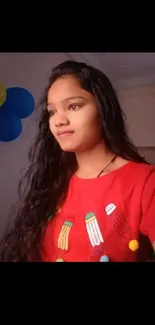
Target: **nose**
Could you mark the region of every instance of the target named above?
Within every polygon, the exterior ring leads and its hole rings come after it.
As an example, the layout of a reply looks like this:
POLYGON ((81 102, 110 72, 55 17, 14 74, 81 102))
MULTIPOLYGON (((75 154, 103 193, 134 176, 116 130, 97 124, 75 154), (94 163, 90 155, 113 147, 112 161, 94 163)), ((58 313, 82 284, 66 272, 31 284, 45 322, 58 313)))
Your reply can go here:
POLYGON ((55 122, 55 126, 57 127, 64 126, 68 126, 69 125, 69 121, 67 117, 63 114, 60 114, 56 116, 55 122))

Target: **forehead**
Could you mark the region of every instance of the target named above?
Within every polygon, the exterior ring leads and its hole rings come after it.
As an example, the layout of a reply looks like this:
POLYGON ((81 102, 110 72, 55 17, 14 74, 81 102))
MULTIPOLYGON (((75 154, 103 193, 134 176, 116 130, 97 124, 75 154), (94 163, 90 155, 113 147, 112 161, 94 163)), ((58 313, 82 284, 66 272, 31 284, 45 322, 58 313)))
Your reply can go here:
POLYGON ((51 103, 55 104, 61 102, 62 102, 69 98, 74 97, 90 98, 92 95, 88 92, 86 90, 82 89, 77 79, 73 77, 67 76, 64 77, 59 79, 58 79, 53 83, 49 90, 48 95, 48 102, 51 103))

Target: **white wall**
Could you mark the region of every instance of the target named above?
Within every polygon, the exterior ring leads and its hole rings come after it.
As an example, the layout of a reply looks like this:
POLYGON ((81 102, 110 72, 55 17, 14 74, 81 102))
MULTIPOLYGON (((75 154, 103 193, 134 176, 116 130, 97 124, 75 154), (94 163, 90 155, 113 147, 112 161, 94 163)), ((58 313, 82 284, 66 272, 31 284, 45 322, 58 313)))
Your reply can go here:
MULTIPOLYGON (((48 79, 51 69, 56 65, 67 59, 67 56, 63 53, 20 53, 9 53, 5 54, 0 53, 0 80, 6 87, 19 86, 29 89, 35 98, 37 103, 48 81, 48 79)), ((20 177, 20 171, 27 166, 28 161, 27 156, 28 150, 34 138, 36 131, 36 111, 32 115, 27 118, 22 120, 23 127, 23 131, 19 138, 9 143, 0 142, 0 235, 2 234, 10 208, 17 198, 17 187, 20 177)))
MULTIPOLYGON (((65 53, 24 53, 8 53, 0 54, 0 82, 4 83, 6 87, 19 86, 29 89, 34 96, 37 103, 47 83, 48 77, 52 68, 68 58, 65 53)), ((36 131, 36 112, 23 121, 23 131, 18 139, 9 143, 4 143, 0 142, 0 236, 4 229, 9 211, 11 206, 17 199, 17 187, 20 177, 20 171, 28 164, 27 156, 28 150, 34 138, 36 131)), ((148 147, 155 146, 155 86, 147 87, 147 88, 131 90, 122 90, 118 92, 121 104, 128 118, 128 122, 130 127, 129 131, 133 140, 138 147, 148 147)))
POLYGON ((139 153, 146 158, 148 162, 155 165, 155 85, 151 85, 147 86, 136 87, 127 89, 119 89, 118 94, 119 100, 127 119, 128 131, 131 138, 139 150, 139 153))
POLYGON ((154 165, 155 165, 155 147, 141 147, 139 148, 138 149, 138 150, 141 156, 145 157, 148 162, 154 165))
POLYGON ((155 85, 150 85, 150 86, 124 90, 119 90, 118 93, 119 99, 127 119, 129 131, 129 135, 134 142, 137 147, 155 147, 155 85))

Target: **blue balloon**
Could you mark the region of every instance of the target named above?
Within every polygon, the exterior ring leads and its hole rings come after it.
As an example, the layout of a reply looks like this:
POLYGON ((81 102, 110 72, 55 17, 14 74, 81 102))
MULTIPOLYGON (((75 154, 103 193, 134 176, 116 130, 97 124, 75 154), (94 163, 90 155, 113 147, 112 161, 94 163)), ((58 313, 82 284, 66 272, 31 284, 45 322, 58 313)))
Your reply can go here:
POLYGON ((35 102, 34 98, 31 93, 27 90, 23 88, 19 87, 13 87, 6 90, 7 94, 6 101, 0 109, 0 141, 2 141, 6 142, 14 140, 21 134, 22 130, 22 123, 20 119, 25 118, 32 114, 33 111, 35 107, 35 102))
POLYGON ((7 98, 5 104, 7 110, 13 113, 22 119, 28 117, 33 111, 35 107, 35 102, 34 98, 31 93, 27 90, 23 88, 19 87, 13 87, 7 89, 7 98))
POLYGON ((13 113, 6 110, 5 111, 4 107, 0 109, 0 141, 6 142, 14 140, 19 136, 22 131, 22 124, 20 118, 13 113))

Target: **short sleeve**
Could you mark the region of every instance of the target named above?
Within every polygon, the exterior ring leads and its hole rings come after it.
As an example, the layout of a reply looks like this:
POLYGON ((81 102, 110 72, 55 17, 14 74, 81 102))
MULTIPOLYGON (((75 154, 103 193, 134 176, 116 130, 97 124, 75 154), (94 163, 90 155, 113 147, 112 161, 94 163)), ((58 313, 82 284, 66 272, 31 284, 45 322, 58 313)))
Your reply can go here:
POLYGON ((153 244, 155 241, 155 167, 150 173, 145 182, 144 188, 143 189, 141 205, 142 203, 142 216, 140 228, 141 233, 149 237, 151 243, 153 244))

